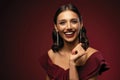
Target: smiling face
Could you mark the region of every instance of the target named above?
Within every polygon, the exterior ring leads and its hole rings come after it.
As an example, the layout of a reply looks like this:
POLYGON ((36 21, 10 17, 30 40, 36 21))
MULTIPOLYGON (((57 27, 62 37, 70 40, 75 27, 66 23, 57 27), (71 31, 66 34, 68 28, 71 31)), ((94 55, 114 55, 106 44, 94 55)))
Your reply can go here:
POLYGON ((58 15, 57 20, 57 24, 55 24, 55 28, 58 33, 59 31, 60 36, 63 38, 64 42, 70 42, 79 41, 79 36, 78 38, 79 32, 80 30, 83 25, 82 21, 81 23, 78 16, 75 12, 74 12, 70 10, 66 10, 62 12, 58 15))

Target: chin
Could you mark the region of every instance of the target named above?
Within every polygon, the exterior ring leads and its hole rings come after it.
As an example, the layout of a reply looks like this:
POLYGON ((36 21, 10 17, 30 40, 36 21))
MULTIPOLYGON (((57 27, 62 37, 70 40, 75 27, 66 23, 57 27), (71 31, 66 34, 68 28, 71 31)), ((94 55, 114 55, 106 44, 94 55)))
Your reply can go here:
POLYGON ((75 39, 66 39, 65 41, 68 43, 72 43, 76 41, 75 39))

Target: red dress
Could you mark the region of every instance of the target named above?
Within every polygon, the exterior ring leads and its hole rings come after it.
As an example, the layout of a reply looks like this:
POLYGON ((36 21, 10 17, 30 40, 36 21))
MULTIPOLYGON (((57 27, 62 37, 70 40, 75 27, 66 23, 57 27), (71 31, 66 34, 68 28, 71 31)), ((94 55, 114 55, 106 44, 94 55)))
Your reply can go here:
MULTIPOLYGON (((100 74, 105 71, 109 69, 110 68, 100 52, 96 52, 90 56, 86 62, 84 66, 75 67, 77 68, 77 69, 80 80, 87 80, 98 73, 100 74)), ((46 72, 48 75, 50 79, 51 80, 69 80, 69 69, 65 70, 59 66, 53 63, 49 57, 47 53, 41 56, 43 57, 40 57, 40 60, 39 60, 42 67, 46 72)))

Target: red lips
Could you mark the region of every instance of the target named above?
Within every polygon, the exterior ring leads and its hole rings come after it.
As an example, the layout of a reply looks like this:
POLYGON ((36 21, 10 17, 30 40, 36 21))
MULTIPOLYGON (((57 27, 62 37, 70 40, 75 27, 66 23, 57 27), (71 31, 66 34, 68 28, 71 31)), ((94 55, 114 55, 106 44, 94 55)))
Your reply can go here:
POLYGON ((67 38, 72 38, 73 37, 75 32, 71 31, 72 32, 66 32, 65 35, 67 38))

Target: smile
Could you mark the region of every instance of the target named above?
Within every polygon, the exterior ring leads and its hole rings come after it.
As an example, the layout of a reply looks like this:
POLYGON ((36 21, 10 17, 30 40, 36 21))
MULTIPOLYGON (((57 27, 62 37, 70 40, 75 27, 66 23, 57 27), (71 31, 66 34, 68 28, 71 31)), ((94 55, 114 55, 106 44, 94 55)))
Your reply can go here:
POLYGON ((73 37, 75 32, 73 31, 69 31, 71 32, 65 32, 65 36, 68 38, 72 38, 73 37))
POLYGON ((65 34, 69 35, 74 33, 72 32, 66 32, 65 34))

